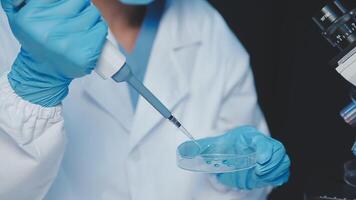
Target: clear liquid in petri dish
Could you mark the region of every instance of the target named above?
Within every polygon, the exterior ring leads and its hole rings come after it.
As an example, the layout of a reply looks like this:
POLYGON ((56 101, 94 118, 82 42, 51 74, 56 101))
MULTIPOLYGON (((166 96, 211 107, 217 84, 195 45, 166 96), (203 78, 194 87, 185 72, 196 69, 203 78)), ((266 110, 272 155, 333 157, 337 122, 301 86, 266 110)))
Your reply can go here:
MULTIPOLYGON (((178 147, 177 154, 177 165, 181 168, 190 171, 206 173, 219 173, 234 172, 248 169, 253 168, 256 164, 256 160, 255 149, 250 147, 244 148, 244 150, 232 153, 227 153, 216 151, 216 146, 212 144, 205 148, 203 148, 207 151, 201 151, 201 147, 197 147, 193 142, 187 142, 182 144, 178 147)), ((217 149, 225 149, 217 147, 217 149)))
POLYGON ((202 148, 196 140, 192 135, 193 134, 190 134, 188 130, 181 125, 179 128, 179 130, 193 142, 194 142, 194 143, 199 149, 199 151, 202 151, 202 148))

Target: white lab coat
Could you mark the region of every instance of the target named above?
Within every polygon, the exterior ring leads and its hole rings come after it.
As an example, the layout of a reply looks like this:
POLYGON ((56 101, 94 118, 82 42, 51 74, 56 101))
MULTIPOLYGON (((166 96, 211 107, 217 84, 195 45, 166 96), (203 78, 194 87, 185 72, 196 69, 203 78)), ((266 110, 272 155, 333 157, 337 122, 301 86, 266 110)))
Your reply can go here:
MULTIPOLYGON (((53 108, 44 108, 25 101, 16 95, 7 82, 6 74, 2 74, 0 85, 0 200, 35 200, 39 199, 54 200, 214 200, 264 200, 271 189, 267 188, 250 191, 240 191, 222 186, 211 175, 187 172, 178 168, 175 159, 177 146, 187 139, 171 124, 163 119, 147 102, 140 98, 135 114, 132 108, 127 83, 117 84, 110 80, 103 81, 95 74, 74 81, 71 86, 69 95, 61 106, 53 108)), ((254 125, 264 132, 268 131, 264 118, 258 106, 248 54, 221 17, 205 0, 169 0, 153 48, 144 82, 147 87, 172 110, 176 117, 198 138, 212 136, 241 125, 254 125)), ((0 11, 0 68, 10 67, 19 48, 10 32, 2 11, 0 11)))

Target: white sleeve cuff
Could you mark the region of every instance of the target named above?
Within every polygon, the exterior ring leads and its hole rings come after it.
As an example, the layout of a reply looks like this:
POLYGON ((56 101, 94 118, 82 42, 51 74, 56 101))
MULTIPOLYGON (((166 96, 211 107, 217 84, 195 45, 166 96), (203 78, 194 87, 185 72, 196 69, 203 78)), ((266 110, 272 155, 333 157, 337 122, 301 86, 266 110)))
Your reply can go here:
POLYGON ((61 112, 62 112, 61 106, 46 108, 39 105, 36 105, 24 100, 15 93, 8 82, 7 75, 3 75, 5 76, 0 77, 0 132, 6 133, 21 147, 28 153, 34 157, 38 156, 34 149, 27 146, 38 138, 47 130, 53 125, 63 121, 61 112))

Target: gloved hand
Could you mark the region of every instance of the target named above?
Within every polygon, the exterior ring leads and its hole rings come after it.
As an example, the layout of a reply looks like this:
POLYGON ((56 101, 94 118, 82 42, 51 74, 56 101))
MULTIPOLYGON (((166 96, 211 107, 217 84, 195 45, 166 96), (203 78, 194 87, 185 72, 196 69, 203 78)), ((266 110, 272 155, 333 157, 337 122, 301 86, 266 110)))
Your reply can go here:
POLYGON ((21 45, 21 49, 16 59, 8 76, 9 83, 17 94, 27 101, 47 107, 58 105, 67 94, 69 84, 74 78, 78 78, 91 73, 95 66, 105 42, 107 33, 107 25, 102 19, 96 8, 91 4, 89 0, 26 0, 26 4, 22 4, 21 8, 14 6, 15 0, 1 0, 1 4, 7 15, 13 33, 21 45))
POLYGON ((153 2, 155 0, 120 0, 122 3, 130 5, 146 5, 153 2))
MULTIPOLYGON (((246 126, 229 131, 223 135, 216 137, 209 138, 198 140, 197 141, 202 148, 202 154, 227 154, 236 153, 242 149, 252 147, 256 150, 256 157, 257 165, 253 168, 237 172, 229 173, 216 174, 218 181, 224 185, 229 187, 248 190, 270 186, 279 186, 288 181, 289 176, 290 160, 283 145, 270 137, 264 135, 254 128, 252 127, 246 126)), ((192 154, 196 154, 197 150, 191 150, 192 154)), ((193 147, 197 147, 194 145, 186 145, 193 147)), ((187 156, 187 151, 185 151, 185 156, 187 156)))

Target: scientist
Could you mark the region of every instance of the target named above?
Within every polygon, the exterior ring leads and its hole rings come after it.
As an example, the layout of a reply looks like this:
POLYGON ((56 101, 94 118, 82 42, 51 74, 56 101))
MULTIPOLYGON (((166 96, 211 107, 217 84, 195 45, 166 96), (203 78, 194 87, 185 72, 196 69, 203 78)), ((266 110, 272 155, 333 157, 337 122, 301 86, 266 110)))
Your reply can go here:
POLYGON ((13 0, 1 0, 2 8, 0 22, 0 62, 2 74, 0 81, 0 200, 186 200, 190 199, 203 200, 265 200, 272 187, 281 185, 288 180, 290 161, 282 144, 263 134, 268 132, 266 123, 258 105, 248 54, 216 10, 203 0, 104 0, 89 0, 29 0, 19 5, 13 0), (117 48, 124 52, 134 72, 174 113, 197 138, 206 138, 197 141, 201 144, 217 142, 229 150, 242 145, 253 145, 257 150, 257 164, 255 168, 236 173, 208 174, 191 173, 178 168, 175 159, 177 146, 188 139, 169 123, 125 83, 118 84, 111 80, 104 81, 92 71, 96 64, 106 38, 117 44, 117 48), (243 125, 250 125, 257 128, 247 127, 243 125))

